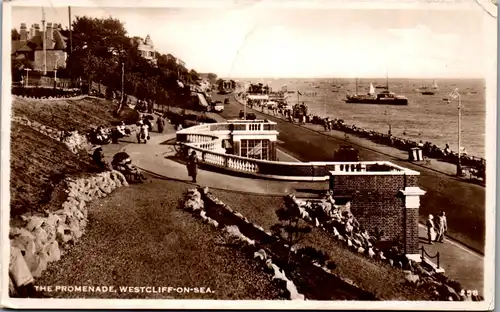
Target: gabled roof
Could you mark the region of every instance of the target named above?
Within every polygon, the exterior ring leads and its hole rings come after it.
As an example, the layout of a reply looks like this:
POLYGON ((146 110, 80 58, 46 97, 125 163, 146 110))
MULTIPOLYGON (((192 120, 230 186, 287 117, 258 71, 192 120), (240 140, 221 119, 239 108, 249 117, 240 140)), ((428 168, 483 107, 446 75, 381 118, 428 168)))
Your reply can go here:
MULTIPOLYGON (((43 50, 43 31, 41 33, 33 37, 27 42, 13 41, 12 46, 12 53, 29 51, 36 50, 43 50), (33 49, 29 47, 33 47, 33 49)), ((67 38, 61 34, 60 30, 54 29, 53 32, 53 38, 52 42, 48 42, 46 46, 48 50, 65 50, 67 46, 66 42, 67 38)))

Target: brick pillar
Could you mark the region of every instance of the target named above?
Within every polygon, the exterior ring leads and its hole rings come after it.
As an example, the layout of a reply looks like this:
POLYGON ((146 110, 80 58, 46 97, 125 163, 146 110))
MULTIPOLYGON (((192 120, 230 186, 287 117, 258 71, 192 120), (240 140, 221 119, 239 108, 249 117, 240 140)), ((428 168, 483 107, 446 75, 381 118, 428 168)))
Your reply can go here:
POLYGON ((420 200, 420 196, 425 195, 423 194, 427 193, 418 187, 405 187, 405 189, 400 191, 404 196, 405 208, 404 228, 405 228, 404 234, 405 250, 406 257, 410 259, 419 262, 421 261, 419 251, 419 240, 418 229, 419 225, 418 223, 420 200))

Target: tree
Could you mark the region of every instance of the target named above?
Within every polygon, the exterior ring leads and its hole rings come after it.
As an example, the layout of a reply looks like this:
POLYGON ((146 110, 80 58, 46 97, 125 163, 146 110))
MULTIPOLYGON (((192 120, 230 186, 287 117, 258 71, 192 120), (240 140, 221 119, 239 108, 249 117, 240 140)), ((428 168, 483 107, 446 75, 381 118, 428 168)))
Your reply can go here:
POLYGON ((13 41, 20 40, 20 35, 16 28, 15 28, 11 30, 11 40, 13 41))
POLYGON ((217 79, 217 75, 213 73, 208 73, 207 76, 208 81, 212 83, 216 83, 217 79))
POLYGON ((192 69, 189 71, 189 75, 191 79, 191 81, 196 81, 200 79, 198 73, 193 69, 192 69))
POLYGON ((26 68, 33 69, 33 63, 28 59, 23 56, 19 57, 13 56, 11 56, 11 65, 12 81, 20 81, 22 78, 24 74, 24 69, 26 68))
POLYGON ((289 195, 284 198, 285 207, 281 208, 276 211, 280 223, 272 226, 271 231, 276 235, 285 241, 288 246, 287 264, 290 262, 292 247, 302 240, 303 236, 311 231, 311 227, 302 224, 305 222, 302 220, 300 207, 296 200, 294 195, 289 195))

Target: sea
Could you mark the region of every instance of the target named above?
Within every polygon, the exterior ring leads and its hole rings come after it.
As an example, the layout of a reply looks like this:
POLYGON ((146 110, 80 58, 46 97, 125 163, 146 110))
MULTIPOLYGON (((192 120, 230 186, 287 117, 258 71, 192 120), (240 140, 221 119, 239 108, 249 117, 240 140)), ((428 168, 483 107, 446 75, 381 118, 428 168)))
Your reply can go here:
MULTIPOLYGON (((239 83, 246 81, 253 83, 261 83, 269 85, 272 91, 280 91, 285 85, 288 90, 299 90, 303 95, 297 98, 297 94, 290 94, 289 101, 293 104, 298 101, 307 103, 310 114, 326 117, 341 119, 348 124, 383 133, 387 133, 390 127, 393 136, 410 139, 417 141, 430 142, 444 148, 447 142, 452 150, 456 151, 458 144, 458 100, 449 96, 450 92, 457 88, 461 96, 461 145, 469 155, 485 158, 485 119, 486 115, 485 84, 484 79, 438 79, 434 80, 412 79, 358 79, 358 94, 367 93, 371 82, 375 86, 389 86, 389 90, 397 94, 407 96, 410 105, 404 106, 361 104, 348 104, 343 101, 347 95, 356 92, 356 79, 296 79, 284 78, 282 79, 238 79, 239 83), (435 95, 422 95, 419 89, 426 86, 430 89, 434 82, 438 85, 435 95)), ((374 89, 379 92, 384 89, 374 89)))

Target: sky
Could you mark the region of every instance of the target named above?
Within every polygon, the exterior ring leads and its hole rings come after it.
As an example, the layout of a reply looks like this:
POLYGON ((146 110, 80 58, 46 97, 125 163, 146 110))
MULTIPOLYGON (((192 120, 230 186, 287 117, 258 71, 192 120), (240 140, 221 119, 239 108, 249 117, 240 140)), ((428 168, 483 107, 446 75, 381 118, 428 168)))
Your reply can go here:
MULTIPOLYGON (((71 7, 72 16, 113 17, 123 21, 129 35, 145 37, 148 33, 155 44, 155 49, 161 53, 170 53, 186 62, 186 66, 200 72, 212 72, 222 77, 236 77, 240 78, 261 77, 275 78, 284 77, 361 77, 450 78, 484 78, 485 67, 489 66, 485 44, 488 40, 484 30, 487 14, 480 9, 460 8, 440 9, 416 9, 402 8, 394 9, 314 8, 286 6, 274 7, 249 6, 177 7, 95 7, 71 7)), ((19 28, 20 23, 41 23, 41 6, 12 7, 12 27, 19 28)), ((68 25, 68 6, 45 6, 46 21, 68 25)))

